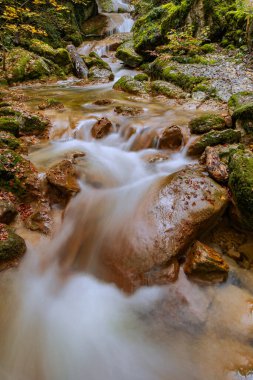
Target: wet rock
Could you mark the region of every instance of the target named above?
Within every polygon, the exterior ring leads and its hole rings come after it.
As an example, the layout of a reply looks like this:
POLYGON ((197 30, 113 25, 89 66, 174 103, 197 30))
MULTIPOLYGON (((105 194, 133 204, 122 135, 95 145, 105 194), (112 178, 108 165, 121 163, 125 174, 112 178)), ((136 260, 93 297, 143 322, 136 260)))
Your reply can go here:
POLYGON ((88 77, 91 79, 99 79, 112 80, 114 79, 114 75, 112 72, 110 65, 101 58, 100 58, 98 54, 94 52, 90 52, 89 56, 85 57, 84 58, 86 64, 89 69, 88 77))
POLYGON ((115 113, 120 114, 124 116, 135 116, 140 115, 143 111, 143 109, 142 108, 129 106, 120 105, 115 107, 114 110, 115 113))
POLYGON ((27 160, 14 151, 7 149, 0 149, 0 188, 11 192, 19 197, 28 199, 40 196, 40 184, 37 171, 30 161, 27 160))
POLYGON ((99 119, 93 126, 91 130, 91 134, 93 138, 99 139, 103 138, 113 131, 113 127, 111 121, 105 117, 99 119))
POLYGON ((100 68, 93 66, 93 67, 89 69, 89 76, 88 74, 89 79, 94 80, 107 80, 111 81, 114 79, 114 75, 111 70, 106 69, 102 68, 100 68))
POLYGON ((163 266, 159 266, 152 268, 152 270, 147 273, 143 274, 141 281, 143 285, 151 286, 156 285, 166 285, 166 284, 175 282, 178 278, 180 266, 178 260, 172 258, 171 262, 163 266))
POLYGON ((236 130, 228 129, 221 131, 211 131, 198 137, 198 138, 193 141, 189 147, 188 151, 188 155, 197 155, 203 153, 206 147, 210 146, 214 146, 220 144, 230 144, 239 142, 241 138, 241 132, 236 130))
POLYGON ((158 142, 158 148, 163 149, 176 149, 180 148, 183 142, 183 135, 181 129, 177 126, 173 126, 166 128, 163 130, 158 142))
POLYGON ((0 200, 0 223, 8 224, 12 222, 15 218, 17 214, 17 210, 15 206, 12 202, 5 200, 0 200))
POLYGON ((125 42, 119 46, 116 52, 116 57, 122 61, 128 66, 133 68, 137 67, 141 65, 143 61, 143 57, 134 51, 134 44, 132 40, 130 40, 125 42))
POLYGON ((138 95, 143 95, 147 93, 147 87, 144 82, 139 81, 130 76, 123 76, 114 84, 113 88, 116 90, 120 90, 131 94, 138 95))
POLYGON ((184 265, 184 270, 187 275, 191 278, 197 281, 205 282, 209 283, 222 282, 226 280, 228 275, 229 268, 218 252, 204 244, 198 241, 196 241, 187 254, 186 261, 184 265))
POLYGON ((54 49, 53 47, 46 43, 40 40, 36 39, 31 39, 29 42, 29 50, 32 51, 40 56, 51 60, 60 66, 63 67, 69 64, 70 64, 70 59, 69 54, 67 50, 63 48, 54 49))
POLYGON ((187 168, 164 178, 153 185, 142 198, 130 226, 124 228, 116 233, 117 238, 111 246, 105 246, 102 252, 100 273, 101 277, 108 277, 124 288, 133 289, 143 284, 144 280, 160 269, 162 278, 166 266, 170 265, 172 259, 185 253, 188 248, 198 236, 212 226, 224 211, 228 202, 227 191, 204 174, 200 167, 187 168), (122 255, 122 247, 124 247, 124 255, 122 255))
POLYGON ((55 191, 51 198, 57 202, 57 203, 65 200, 66 198, 69 199, 69 197, 79 192, 80 188, 77 181, 77 173, 73 164, 68 160, 63 160, 58 163, 50 168, 46 173, 46 177, 48 182, 53 188, 55 191), (59 199, 56 197, 59 196, 59 199))
POLYGON ((68 45, 67 48, 68 53, 69 53, 75 75, 79 78, 87 78, 88 74, 88 69, 85 63, 81 57, 78 53, 74 45, 68 45))
POLYGON ((24 239, 18 235, 11 229, 7 227, 2 223, 0 226, 0 271, 8 268, 14 266, 16 266, 21 257, 23 256, 26 251, 26 245, 24 239))
POLYGON ((201 134, 209 132, 212 130, 222 130, 226 128, 226 124, 224 118, 221 117, 217 115, 211 114, 206 114, 206 115, 198 117, 190 121, 189 126, 191 133, 196 134, 201 134))
POLYGON ((240 126, 244 129, 246 133, 253 134, 253 102, 252 102, 236 108, 232 116, 232 120, 234 125, 237 125, 239 122, 239 126, 240 126))
POLYGON ((0 117, 3 116, 17 116, 17 117, 21 115, 21 113, 17 111, 10 107, 1 107, 0 110, 0 117))
POLYGON ((231 155, 229 165, 229 169, 230 173, 228 185, 232 193, 235 209, 234 216, 237 222, 241 227, 246 229, 253 230, 253 154, 248 150, 239 150, 235 152, 231 155))
POLYGON ((156 95, 162 95, 168 97, 166 98, 175 99, 173 98, 177 99, 186 98, 186 94, 181 88, 177 86, 172 84, 165 81, 160 80, 156 80, 156 81, 151 82, 151 88, 152 92, 156 95))
POLYGON ((130 150, 134 151, 138 151, 143 149, 156 148, 157 148, 159 139, 159 136, 157 130, 149 128, 145 128, 138 133, 137 133, 134 140, 131 145, 130 150))
POLYGON ((219 152, 218 150, 212 147, 207 147, 205 151, 206 163, 206 168, 211 177, 215 180, 220 183, 224 183, 228 181, 229 175, 228 167, 225 163, 221 161, 220 157, 219 152))
POLYGON ((39 110, 52 109, 56 109, 60 110, 65 108, 64 107, 63 103, 62 103, 56 99, 52 98, 49 98, 44 102, 38 105, 39 110))
POLYGON ((32 212, 25 220, 24 222, 26 227, 31 230, 33 231, 37 231, 45 234, 49 234, 51 229, 52 221, 51 215, 50 214, 51 212, 49 204, 46 202, 40 202, 37 206, 32 212))

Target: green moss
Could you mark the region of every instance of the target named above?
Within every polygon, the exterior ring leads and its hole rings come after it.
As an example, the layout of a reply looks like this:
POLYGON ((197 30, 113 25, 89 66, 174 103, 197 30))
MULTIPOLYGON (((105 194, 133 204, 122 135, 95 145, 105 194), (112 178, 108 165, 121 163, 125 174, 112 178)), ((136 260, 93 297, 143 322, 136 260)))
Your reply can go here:
POLYGON ((201 56, 196 55, 194 56, 176 56, 172 57, 172 61, 175 61, 179 63, 186 64, 196 64, 209 65, 213 65, 217 62, 216 61, 212 59, 208 59, 201 56))
POLYGON ((219 131, 211 131, 203 135, 198 137, 190 146, 188 150, 188 154, 191 155, 197 155, 203 153, 204 151, 207 146, 214 146, 220 144, 230 144, 234 143, 239 142, 241 138, 241 134, 240 131, 229 129, 225 129, 227 130, 219 131))
POLYGON ((0 149, 5 149, 7 148, 13 150, 17 150, 19 149, 21 145, 20 142, 13 134, 2 131, 0 131, 0 149))
POLYGON ((240 150, 232 154, 229 165, 230 174, 229 179, 229 187, 232 193, 234 201, 239 211, 239 215, 240 221, 243 227, 253 231, 253 156, 251 152, 247 151, 240 150))
POLYGON ((51 60, 57 64, 63 67, 69 64, 70 62, 70 58, 68 53, 66 49, 63 48, 55 49, 53 47, 46 43, 37 39, 32 39, 29 43, 28 49, 43 57, 51 60))
POLYGON ((23 115, 22 120, 19 131, 21 135, 43 135, 43 134, 46 130, 48 126, 48 122, 39 117, 35 115, 23 115))
POLYGON ((149 79, 148 75, 144 73, 141 73, 134 76, 134 78, 135 80, 143 82, 148 81, 149 79))
POLYGON ((143 61, 143 57, 137 53, 136 53, 134 49, 134 45, 132 40, 130 40, 125 42, 119 46, 116 52, 116 57, 124 62, 127 66, 135 68, 136 67, 140 66, 143 61))
POLYGON ((0 131, 4 131, 9 132, 16 136, 20 135, 19 134, 19 131, 20 123, 16 118, 12 117, 0 117, 0 131))
POLYGON ((211 114, 207 114, 196 118, 190 121, 189 126, 191 133, 198 134, 206 133, 212 130, 222 130, 226 128, 225 121, 223 118, 217 115, 211 114))
POLYGON ((177 99, 186 97, 186 95, 182 90, 182 89, 176 86, 165 81, 161 81, 157 80, 159 81, 153 81, 151 84, 151 89, 153 93, 157 95, 161 95, 165 96, 169 98, 175 98, 177 99))
POLYGON ((228 102, 228 106, 230 110, 230 111, 234 111, 236 109, 249 103, 252 103, 253 105, 253 92, 243 91, 245 92, 240 92, 233 94, 230 98, 228 102))
POLYGON ((234 114, 233 112, 232 119, 234 124, 238 121, 239 121, 241 125, 247 133, 253 134, 253 102, 241 106, 235 109, 234 114))
POLYGON ((3 116, 20 116, 21 114, 21 113, 9 107, 1 107, 0 110, 0 117, 3 116))
POLYGON ((147 87, 145 84, 145 82, 138 81, 133 78, 134 77, 127 76, 123 76, 115 83, 113 87, 115 90, 119 90, 132 94, 139 95, 146 94, 147 92, 147 87))
POLYGON ((93 52, 91 52, 88 57, 83 57, 84 61, 89 69, 93 67, 96 67, 102 69, 106 69, 111 71, 110 65, 101 58, 100 57, 97 53, 93 52))
POLYGON ((197 92, 199 91, 204 92, 207 96, 209 98, 215 98, 217 95, 217 90, 213 87, 208 86, 202 83, 201 83, 193 87, 193 92, 197 92))

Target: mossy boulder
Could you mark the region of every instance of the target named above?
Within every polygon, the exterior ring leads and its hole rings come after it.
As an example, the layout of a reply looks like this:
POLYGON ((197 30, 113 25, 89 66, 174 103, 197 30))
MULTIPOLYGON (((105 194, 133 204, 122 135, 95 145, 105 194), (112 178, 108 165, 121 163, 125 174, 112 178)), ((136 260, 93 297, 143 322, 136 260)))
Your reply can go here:
POLYGON ((190 121, 189 126, 191 133, 196 134, 201 134, 206 133, 212 130, 222 130, 226 128, 226 124, 224 118, 214 114, 205 114, 205 115, 195 118, 194 119, 190 121))
POLYGON ((156 95, 162 95, 172 99, 175 98, 175 99, 186 98, 186 94, 181 88, 177 86, 172 84, 165 81, 160 80, 156 80, 156 81, 151 82, 151 91, 156 95))
POLYGON ((49 122, 36 115, 32 115, 24 114, 22 116, 22 121, 20 125, 19 130, 20 135, 27 135, 25 136, 34 135, 39 136, 43 135, 47 128, 48 128, 49 122))
POLYGON ((134 79, 133 77, 129 76, 123 76, 114 84, 113 88, 116 90, 120 90, 131 94, 138 95, 142 95, 147 94, 147 87, 145 83, 134 79))
POLYGON ((28 49, 42 57, 46 58, 51 60, 60 66, 63 67, 67 66, 70 62, 70 58, 67 50, 63 48, 54 49, 52 46, 40 40, 36 39, 32 39, 29 43, 28 49))
POLYGON ((0 223, 10 224, 15 218, 18 212, 15 206, 11 201, 7 200, 0 200, 0 223))
POLYGON ((22 114, 18 111, 17 111, 10 107, 1 107, 0 110, 0 117, 3 116, 19 116, 22 114))
POLYGON ((232 113, 236 110, 234 109, 240 108, 240 107, 250 103, 250 104, 253 103, 253 92, 243 91, 245 92, 240 92, 233 94, 230 98, 228 102, 228 106, 231 113, 232 113))
POLYGON ((0 149, 3 149, 8 148, 12 150, 18 150, 20 149, 22 145, 19 139, 18 139, 12 134, 4 131, 0 131, 0 149))
POLYGON ((5 131, 11 133, 15 136, 18 136, 19 134, 20 121, 17 118, 13 117, 2 117, 4 116, 0 117, 0 131, 5 131))
POLYGON ((247 133, 253 134, 253 101, 252 103, 248 103, 237 108, 235 110, 232 116, 233 123, 236 124, 239 122, 239 124, 246 132, 247 133))
POLYGON ((21 48, 16 48, 8 52, 6 60, 7 72, 7 78, 8 83, 21 82, 27 80, 41 79, 41 78, 50 76, 52 75, 63 76, 63 73, 59 66, 55 64, 51 61, 47 59, 41 57, 33 53, 21 48))
POLYGON ((237 130, 227 129, 226 130, 218 131, 211 131, 200 136, 191 143, 188 150, 188 155, 197 155, 203 153, 206 147, 211 146, 215 146, 219 144, 231 144, 239 142, 241 138, 241 132, 237 130))
POLYGON ((198 76, 192 76, 184 73, 182 67, 174 66, 171 61, 170 56, 166 55, 161 55, 145 68, 145 71, 150 74, 153 79, 159 79, 167 81, 172 83, 180 87, 185 91, 190 92, 194 89, 197 84, 201 83, 206 82, 206 78, 198 76))
POLYGON ((236 207, 236 212, 237 220, 240 226, 249 230, 253 231, 253 155, 251 151, 239 149, 232 154, 230 159, 229 166, 230 175, 228 184, 232 194, 234 203, 236 207))
POLYGON ((91 52, 88 57, 83 57, 85 63, 89 69, 88 76, 88 78, 94 80, 99 79, 112 80, 114 79, 114 75, 112 72, 110 65, 101 58, 100 57, 97 53, 93 52, 91 52))
POLYGON ((137 53, 136 53, 134 49, 134 45, 132 40, 130 40, 125 42, 119 46, 116 52, 116 57, 121 60, 128 66, 133 68, 137 67, 141 65, 143 61, 143 57, 137 53))
POLYGON ((34 166, 27 160, 17 153, 12 150, 8 149, 0 149, 0 188, 9 191, 14 194, 21 198, 31 198, 39 196, 40 193, 39 188, 39 183, 38 174, 34 166))
POLYGON ((2 264, 12 261, 16 259, 18 259, 24 255, 26 251, 26 245, 24 239, 18 235, 11 229, 5 225, 1 224, 0 227, 0 269, 5 269, 4 265, 2 264))
POLYGON ((135 74, 134 79, 142 82, 148 81, 149 79, 148 75, 145 73, 140 73, 136 75, 135 74))

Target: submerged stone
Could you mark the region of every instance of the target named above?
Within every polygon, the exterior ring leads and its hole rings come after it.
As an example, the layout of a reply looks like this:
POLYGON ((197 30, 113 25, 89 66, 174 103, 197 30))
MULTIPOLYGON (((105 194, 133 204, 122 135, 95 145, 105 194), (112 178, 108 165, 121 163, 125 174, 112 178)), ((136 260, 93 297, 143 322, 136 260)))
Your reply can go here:
POLYGON ((206 245, 198 241, 196 241, 187 254, 186 261, 184 265, 184 270, 187 275, 192 279, 203 282, 211 283, 222 282, 226 280, 228 275, 229 267, 217 251, 206 245))

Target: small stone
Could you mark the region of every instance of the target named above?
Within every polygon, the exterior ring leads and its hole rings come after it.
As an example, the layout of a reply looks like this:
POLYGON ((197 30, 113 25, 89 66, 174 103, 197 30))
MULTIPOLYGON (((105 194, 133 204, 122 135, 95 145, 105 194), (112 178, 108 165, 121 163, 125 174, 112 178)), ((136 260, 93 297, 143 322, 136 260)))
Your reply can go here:
POLYGON ((9 201, 1 200, 0 201, 0 223, 10 224, 15 218, 17 214, 17 210, 13 203, 9 201))
POLYGON ((144 111, 142 109, 137 107, 133 107, 121 105, 114 107, 114 112, 118 114, 120 114, 124 116, 135 116, 140 114, 144 111))
POLYGON ((26 245, 24 239, 18 235, 11 229, 1 223, 0 228, 0 271, 8 268, 17 265, 20 259, 26 251, 26 245))
POLYGON ((187 275, 191 278, 197 281, 205 282, 210 283, 222 282, 226 280, 228 274, 229 268, 227 264, 220 255, 219 253, 210 247, 198 241, 196 241, 187 254, 186 261, 184 265, 184 270, 187 275))
POLYGON ((113 103, 114 102, 110 99, 99 99, 97 100, 92 104, 100 106, 109 105, 113 103))
POLYGON ((93 138, 99 139, 103 138, 113 131, 113 127, 111 121, 105 117, 99 119, 93 126, 91 130, 91 134, 93 138))
POLYGON ((159 267, 155 268, 146 274, 143 275, 142 284, 143 285, 151 286, 156 285, 166 285, 166 284, 175 282, 178 278, 179 270, 180 268, 178 260, 174 259, 172 259, 170 263, 168 263, 163 267, 159 267))
POLYGON ((223 183, 228 181, 229 175, 228 166, 224 163, 221 160, 218 152, 215 148, 211 147, 207 147, 205 151, 206 159, 206 166, 207 170, 211 177, 217 181, 218 182, 223 183))
POLYGON ((63 198, 67 196, 68 197, 80 191, 80 188, 77 181, 77 174, 74 165, 68 160, 62 160, 62 161, 50 168, 46 173, 46 177, 50 185, 52 185, 59 193, 63 198))
POLYGON ((25 226, 29 229, 33 231, 38 231, 47 234, 50 232, 51 228, 52 220, 50 215, 50 211, 51 211, 48 203, 46 202, 42 202, 38 204, 38 205, 31 215, 27 216, 29 217, 25 219, 25 226))

